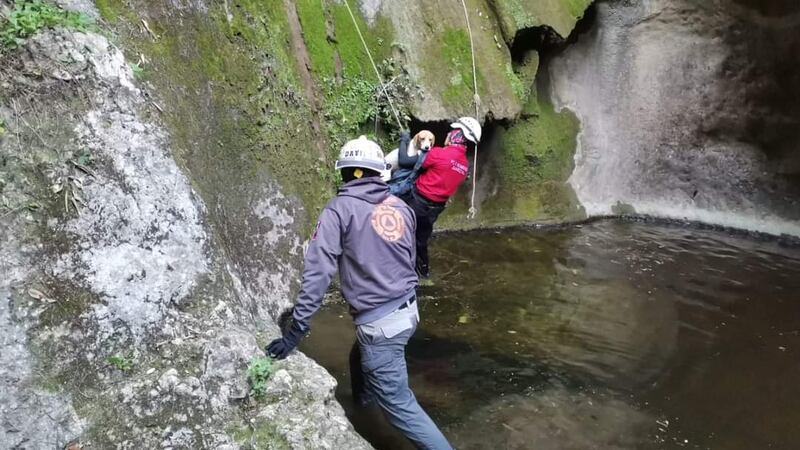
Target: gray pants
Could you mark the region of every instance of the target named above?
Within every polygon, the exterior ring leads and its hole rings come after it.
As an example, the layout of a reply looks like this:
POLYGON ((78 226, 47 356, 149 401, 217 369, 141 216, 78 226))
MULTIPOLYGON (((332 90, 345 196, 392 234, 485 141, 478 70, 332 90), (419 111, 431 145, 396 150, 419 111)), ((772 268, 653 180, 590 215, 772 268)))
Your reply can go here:
POLYGON ((388 421, 414 443, 419 449, 453 450, 447 440, 432 420, 420 406, 408 384, 408 376, 405 355, 405 347, 416 328, 419 319, 416 301, 403 309, 398 310, 379 320, 366 324, 357 326, 356 332, 358 351, 351 352, 351 375, 353 382, 353 395, 357 402, 365 404, 375 400, 385 413, 388 421))

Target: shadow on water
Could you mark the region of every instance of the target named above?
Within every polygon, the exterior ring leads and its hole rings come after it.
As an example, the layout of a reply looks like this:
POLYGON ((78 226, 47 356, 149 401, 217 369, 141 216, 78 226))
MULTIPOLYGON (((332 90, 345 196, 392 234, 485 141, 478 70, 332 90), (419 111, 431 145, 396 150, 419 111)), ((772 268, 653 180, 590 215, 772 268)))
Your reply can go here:
MULTIPOLYGON (((715 449, 800 448, 800 408, 795 407, 800 394, 800 362, 800 249, 713 231, 610 221, 566 229, 545 231, 513 230, 449 234, 437 238, 433 244, 434 285, 420 289, 421 326, 407 348, 412 387, 425 408, 459 449, 499 448, 520 449, 614 449, 711 448, 715 449)), ((313 331, 301 349, 329 370, 338 380, 337 396, 359 432, 380 449, 413 448, 383 420, 379 412, 354 409, 350 395, 347 358, 354 331, 344 304, 327 305, 314 320, 313 331)))

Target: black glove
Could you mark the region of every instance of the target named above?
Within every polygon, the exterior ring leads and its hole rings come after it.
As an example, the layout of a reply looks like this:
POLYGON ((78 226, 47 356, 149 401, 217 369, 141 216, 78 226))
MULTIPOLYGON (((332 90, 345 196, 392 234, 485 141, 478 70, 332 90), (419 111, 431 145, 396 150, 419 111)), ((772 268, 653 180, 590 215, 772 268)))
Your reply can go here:
POLYGON ((283 332, 283 337, 275 339, 267 346, 266 351, 267 355, 275 359, 284 359, 295 349, 305 335, 305 333, 296 322, 292 321, 291 325, 283 332))
POLYGON ((400 136, 399 151, 399 155, 398 157, 401 162, 407 155, 408 147, 410 143, 410 133, 407 131, 403 131, 400 136))
POLYGON ((410 132, 408 131, 402 131, 400 135, 400 145, 401 149, 404 145, 406 146, 408 145, 411 139, 410 132))

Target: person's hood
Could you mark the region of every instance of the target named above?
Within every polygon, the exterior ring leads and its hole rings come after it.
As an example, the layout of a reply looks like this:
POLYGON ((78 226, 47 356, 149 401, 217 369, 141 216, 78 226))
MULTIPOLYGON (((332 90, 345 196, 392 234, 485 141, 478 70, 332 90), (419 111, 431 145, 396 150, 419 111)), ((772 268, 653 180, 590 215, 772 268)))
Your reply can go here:
POLYGON ((389 186, 378 177, 369 177, 355 180, 345 184, 339 188, 338 193, 341 196, 348 196, 364 200, 372 204, 378 204, 384 201, 389 195, 389 186))

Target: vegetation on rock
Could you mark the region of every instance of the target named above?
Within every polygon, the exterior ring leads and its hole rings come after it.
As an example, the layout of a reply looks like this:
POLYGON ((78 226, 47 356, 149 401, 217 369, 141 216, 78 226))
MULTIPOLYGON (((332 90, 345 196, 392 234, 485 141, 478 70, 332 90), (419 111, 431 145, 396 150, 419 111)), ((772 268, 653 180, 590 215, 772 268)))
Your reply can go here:
MULTIPOLYGON (((410 105, 411 99, 418 94, 418 88, 401 64, 392 57, 394 32, 388 20, 380 18, 371 26, 360 15, 356 14, 356 24, 361 30, 384 84, 380 83, 345 5, 333 2, 309 0, 297 0, 296 7, 303 31, 303 39, 311 60, 311 70, 317 87, 323 94, 323 111, 328 140, 331 153, 335 158, 343 143, 364 133, 377 141, 385 148, 392 149, 395 145, 399 130, 390 101, 396 109, 404 126, 411 120, 410 105)), ((338 174, 333 174, 333 179, 338 179, 338 174)))
POLYGON ((0 49, 12 50, 18 47, 28 38, 41 30, 58 26, 82 31, 86 31, 93 27, 93 20, 84 14, 66 11, 52 4, 37 0, 16 0, 14 8, 7 17, 0 16, 0 49))
POLYGON ((267 382, 275 370, 272 359, 265 357, 256 358, 251 362, 247 372, 247 376, 252 395, 258 399, 262 398, 266 395, 267 387, 267 382))
POLYGON ((112 366, 118 370, 125 372, 130 371, 133 367, 133 360, 127 357, 116 355, 106 358, 106 361, 112 366))
POLYGON ((506 129, 497 130, 498 137, 492 148, 484 147, 481 151, 491 153, 482 158, 483 163, 480 167, 479 184, 487 185, 488 194, 480 202, 480 212, 476 221, 466 223, 463 219, 469 207, 469 186, 463 187, 441 219, 443 226, 450 228, 472 228, 480 226, 535 221, 552 221, 569 220, 582 217, 584 212, 579 208, 575 195, 567 181, 573 169, 579 124, 577 118, 569 111, 556 112, 550 103, 534 96, 525 107, 529 114, 506 129))
POLYGON ((506 41, 510 42, 514 40, 518 31, 528 28, 546 26, 552 28, 562 37, 567 37, 593 0, 489 0, 498 16, 506 41))

